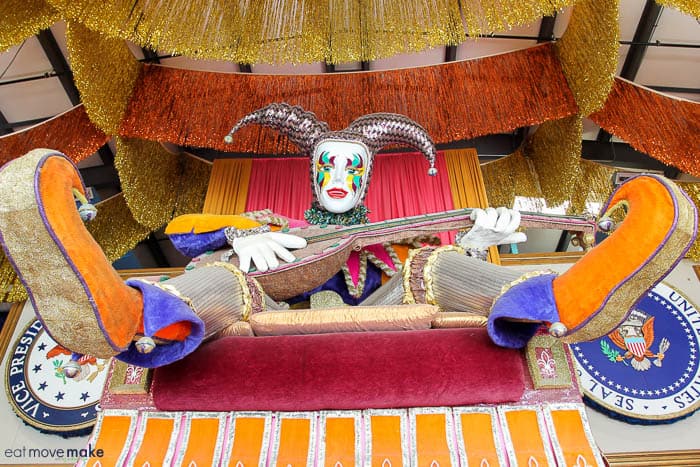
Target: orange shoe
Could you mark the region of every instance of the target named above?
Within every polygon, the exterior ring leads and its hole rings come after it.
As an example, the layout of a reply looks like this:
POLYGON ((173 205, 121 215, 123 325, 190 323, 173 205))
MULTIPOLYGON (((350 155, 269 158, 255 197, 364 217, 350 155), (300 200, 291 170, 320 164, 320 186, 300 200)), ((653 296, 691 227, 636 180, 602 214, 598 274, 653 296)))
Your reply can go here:
POLYGON ((488 328, 495 342, 508 347, 523 347, 542 322, 550 323, 550 333, 568 342, 591 340, 607 334, 616 328, 627 316, 637 302, 666 275, 670 272, 685 255, 697 236, 698 212, 689 197, 670 180, 654 175, 641 175, 629 180, 619 187, 604 207, 603 219, 618 209, 626 209, 625 219, 609 238, 594 248, 562 275, 546 274, 519 280, 495 300, 489 319, 488 328))
MULTIPOLYGON (((54 340, 73 352, 106 358, 119 354, 126 360, 135 355, 143 360, 134 339, 140 328, 146 335, 158 337, 158 332, 182 341, 175 346, 177 358, 197 347, 203 336, 203 324, 183 301, 153 286, 146 293, 127 286, 112 267, 99 246, 84 227, 73 196, 75 189, 84 200, 84 187, 76 167, 60 153, 45 149, 38 149, 6 164, 0 171, 0 186, 4 194, 0 201, 0 241, 28 293, 36 314, 54 340), (150 302, 169 303, 170 308, 157 310, 150 302), (148 309, 144 319, 144 299, 148 309), (180 327, 186 332, 176 332, 180 327)), ((147 357, 158 365, 174 360, 167 355, 170 350, 166 346, 147 357)), ((145 360, 137 362, 143 366, 154 366, 145 360)), ((92 214, 89 209, 83 216, 89 218, 92 214)))

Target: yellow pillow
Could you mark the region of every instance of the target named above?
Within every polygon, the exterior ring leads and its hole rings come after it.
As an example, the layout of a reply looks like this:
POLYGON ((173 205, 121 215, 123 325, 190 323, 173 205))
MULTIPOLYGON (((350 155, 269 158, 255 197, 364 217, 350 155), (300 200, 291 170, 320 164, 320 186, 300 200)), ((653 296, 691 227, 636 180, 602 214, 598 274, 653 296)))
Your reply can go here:
POLYGON ((484 316, 463 312, 439 312, 434 318, 432 322, 432 328, 461 328, 486 327, 488 319, 484 316))
POLYGON ((365 307, 360 306, 302 310, 272 311, 257 313, 251 316, 250 321, 254 334, 260 336, 307 334, 315 334, 343 332, 391 331, 429 329, 432 321, 438 311, 437 306, 422 304, 408 305, 365 307))

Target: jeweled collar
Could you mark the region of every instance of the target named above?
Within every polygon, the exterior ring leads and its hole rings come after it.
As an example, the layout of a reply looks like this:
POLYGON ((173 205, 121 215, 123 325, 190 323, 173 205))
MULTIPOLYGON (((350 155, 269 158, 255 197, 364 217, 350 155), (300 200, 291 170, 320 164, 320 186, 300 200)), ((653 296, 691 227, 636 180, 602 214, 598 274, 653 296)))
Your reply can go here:
POLYGON ((369 222, 368 215, 369 211, 365 206, 360 204, 351 210, 341 213, 333 213, 324 209, 315 201, 311 208, 305 211, 304 216, 306 221, 314 225, 341 225, 345 226, 363 224, 369 222))

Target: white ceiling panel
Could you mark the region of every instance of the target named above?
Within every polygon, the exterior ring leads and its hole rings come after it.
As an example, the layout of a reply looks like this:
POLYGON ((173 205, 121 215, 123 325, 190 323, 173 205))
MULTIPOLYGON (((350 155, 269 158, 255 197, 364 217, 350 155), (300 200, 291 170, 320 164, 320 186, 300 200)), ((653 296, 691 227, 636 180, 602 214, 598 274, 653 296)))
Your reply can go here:
POLYGON ((40 43, 36 37, 31 37, 22 44, 14 46, 0 55, 0 82, 9 80, 38 75, 43 73, 52 71, 51 65, 41 47, 40 43))
POLYGON ((237 64, 230 62, 211 60, 200 60, 180 56, 176 57, 160 58, 160 64, 165 66, 178 68, 220 72, 238 72, 239 69, 237 64))
POLYGON ((58 78, 55 77, 8 85, 0 86, 0 110, 9 122, 22 121, 44 117, 51 117, 67 110, 72 106, 58 78))
POLYGON ((319 61, 315 63, 307 64, 299 64, 295 65, 291 64, 277 65, 260 64, 251 66, 252 73, 273 74, 316 74, 325 72, 325 65, 319 61))
POLYGON ((631 41, 633 38, 644 9, 645 2, 640 0, 620 0, 619 15, 620 40, 627 41, 631 41))
POLYGON ((445 59, 445 47, 437 47, 421 53, 405 54, 401 54, 391 57, 383 59, 375 60, 371 62, 371 70, 381 70, 416 67, 443 63, 445 59))
POLYGON ((60 21, 52 25, 50 29, 54 36, 58 45, 69 64, 70 62, 70 58, 67 47, 66 34, 65 36, 67 26, 64 21, 60 21))
POLYGON ((647 50, 638 73, 634 81, 644 85, 658 85, 693 88, 700 88, 700 49, 694 49, 663 47, 649 47, 647 50))
POLYGON ((457 49, 457 60, 462 60, 480 57, 484 56, 495 55, 521 49, 527 48, 536 45, 536 41, 510 39, 480 38, 461 44, 457 49))
POLYGON ((686 15, 675 9, 671 8, 664 8, 658 25, 654 32, 653 40, 658 40, 662 42, 678 42, 700 44, 700 22, 688 15, 686 15))

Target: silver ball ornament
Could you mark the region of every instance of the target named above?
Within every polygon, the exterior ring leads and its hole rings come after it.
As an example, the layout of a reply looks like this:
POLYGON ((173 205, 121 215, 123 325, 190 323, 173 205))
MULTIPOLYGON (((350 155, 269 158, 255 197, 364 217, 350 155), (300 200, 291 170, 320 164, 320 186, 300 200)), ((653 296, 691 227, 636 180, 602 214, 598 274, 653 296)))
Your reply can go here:
POLYGON ((568 331, 567 327, 562 323, 560 322, 555 322, 550 325, 549 330, 549 334, 554 337, 559 338, 563 337, 568 331))
POLYGON ((233 142, 233 138, 231 134, 227 134, 224 138, 224 142, 227 144, 231 144, 233 142))
POLYGON ((609 217, 602 217, 598 222, 598 227, 601 231, 605 232, 609 232, 613 230, 615 226, 615 222, 609 217))
POLYGON ((81 205, 78 210, 80 216, 83 221, 88 222, 93 220, 97 215, 97 210, 95 206, 89 203, 81 205))
POLYGON ((433 167, 431 167, 430 169, 429 167, 428 174, 430 176, 436 176, 438 172, 437 168, 433 167))
POLYGON ((149 337, 145 336, 137 340, 135 344, 136 349, 139 353, 146 354, 150 353, 155 349, 156 345, 153 339, 149 337))
POLYGON ((81 366, 78 362, 74 360, 70 360, 62 366, 63 374, 68 378, 72 379, 78 376, 81 372, 81 366))

